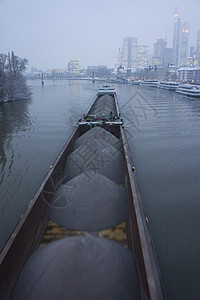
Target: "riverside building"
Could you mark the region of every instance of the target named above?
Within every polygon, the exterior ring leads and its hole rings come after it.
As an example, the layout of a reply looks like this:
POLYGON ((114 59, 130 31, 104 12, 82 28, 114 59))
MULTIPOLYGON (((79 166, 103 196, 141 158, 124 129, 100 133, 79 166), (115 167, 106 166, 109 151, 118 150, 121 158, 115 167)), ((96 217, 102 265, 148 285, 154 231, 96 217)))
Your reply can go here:
POLYGON ((191 83, 200 84, 200 67, 192 67, 194 68, 186 67, 182 67, 178 69, 178 81, 180 82, 184 82, 191 83))
POLYGON ((77 60, 71 60, 69 61, 68 62, 68 70, 69 74, 71 77, 75 77, 79 75, 80 73, 79 65, 79 61, 77 60))

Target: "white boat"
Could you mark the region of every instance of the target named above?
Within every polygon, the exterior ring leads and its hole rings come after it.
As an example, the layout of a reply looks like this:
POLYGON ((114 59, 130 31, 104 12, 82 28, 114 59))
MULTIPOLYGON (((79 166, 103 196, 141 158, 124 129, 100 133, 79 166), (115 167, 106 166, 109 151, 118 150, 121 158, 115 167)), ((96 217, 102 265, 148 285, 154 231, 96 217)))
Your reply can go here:
POLYGON ((140 85, 141 81, 137 80, 131 80, 132 85, 140 85))
POLYGON ((144 86, 153 87, 157 87, 159 83, 158 82, 157 80, 153 80, 147 79, 143 81, 140 83, 140 84, 144 86))
POLYGON ((107 78, 106 82, 109 83, 117 83, 120 81, 113 77, 109 77, 111 78, 107 78))
POLYGON ((175 92, 183 95, 194 97, 199 97, 200 99, 200 86, 187 84, 182 84, 184 85, 179 85, 179 86, 176 90, 175 92))
POLYGON ((159 88, 171 90, 175 91, 179 86, 179 83, 178 82, 166 81, 160 81, 159 88))

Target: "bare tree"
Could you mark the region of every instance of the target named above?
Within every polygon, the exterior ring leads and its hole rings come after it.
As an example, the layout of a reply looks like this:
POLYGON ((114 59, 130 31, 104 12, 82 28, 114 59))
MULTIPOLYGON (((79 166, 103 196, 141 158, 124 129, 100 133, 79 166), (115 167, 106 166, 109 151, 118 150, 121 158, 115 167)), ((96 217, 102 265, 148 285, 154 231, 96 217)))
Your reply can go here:
POLYGON ((26 59, 22 59, 17 56, 16 57, 13 51, 10 53, 9 51, 8 55, 2 54, 0 54, 0 102, 12 101, 21 99, 25 99, 30 97, 30 93, 27 87, 25 77, 24 79, 23 72, 25 71, 28 60, 26 59))
POLYGON ((5 76, 6 78, 5 74, 6 64, 7 56, 4 54, 0 54, 0 102, 3 102, 5 98, 6 94, 5 89, 5 76))

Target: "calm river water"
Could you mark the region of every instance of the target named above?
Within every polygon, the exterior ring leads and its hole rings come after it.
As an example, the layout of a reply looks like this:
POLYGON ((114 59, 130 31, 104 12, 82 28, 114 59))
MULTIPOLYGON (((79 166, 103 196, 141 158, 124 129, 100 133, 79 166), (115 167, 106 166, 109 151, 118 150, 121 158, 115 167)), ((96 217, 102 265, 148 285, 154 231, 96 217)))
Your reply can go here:
MULTIPOLYGON (((152 88, 119 84, 115 84, 122 113, 125 120, 129 141, 136 168, 136 172, 144 205, 149 221, 151 231, 155 246, 168 299, 181 299, 195 300, 200 299, 199 275, 200 271, 200 101, 174 94, 174 92, 152 88)), ((93 101, 96 91, 100 84, 86 81, 48 80, 43 88, 40 81, 28 81, 32 91, 32 97, 30 101, 22 101, 0 105, 0 249, 3 246, 32 197, 76 124, 77 120, 93 101)))

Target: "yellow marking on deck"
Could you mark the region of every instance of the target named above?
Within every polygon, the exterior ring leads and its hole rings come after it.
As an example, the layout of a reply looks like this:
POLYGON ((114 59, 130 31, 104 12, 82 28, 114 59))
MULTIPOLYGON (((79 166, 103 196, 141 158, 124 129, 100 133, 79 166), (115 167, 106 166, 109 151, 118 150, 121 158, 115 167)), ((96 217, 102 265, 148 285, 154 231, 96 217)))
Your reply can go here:
POLYGON ((68 237, 82 235, 92 235, 96 236, 100 238, 104 238, 109 240, 113 240, 120 243, 121 244, 126 248, 132 249, 131 248, 131 246, 129 230, 129 225, 128 221, 126 221, 116 226, 116 227, 103 230, 96 232, 80 231, 70 230, 61 226, 54 222, 50 220, 49 220, 44 231, 39 247, 41 247, 55 240, 68 237))
POLYGON ((107 229, 105 230, 99 231, 98 235, 100 238, 104 238, 110 240, 114 240, 122 244, 123 244, 124 247, 129 248, 130 248, 130 239, 128 222, 127 221, 118 225, 114 228, 107 229))

